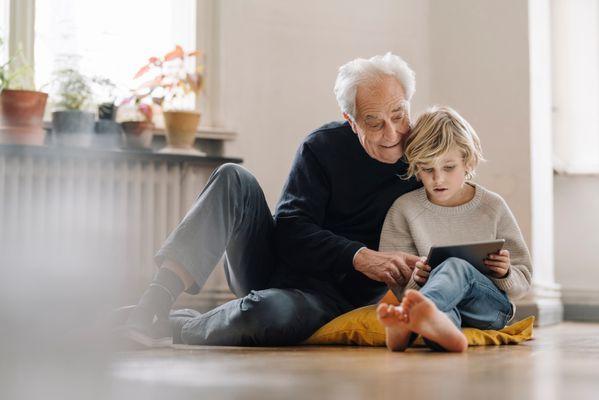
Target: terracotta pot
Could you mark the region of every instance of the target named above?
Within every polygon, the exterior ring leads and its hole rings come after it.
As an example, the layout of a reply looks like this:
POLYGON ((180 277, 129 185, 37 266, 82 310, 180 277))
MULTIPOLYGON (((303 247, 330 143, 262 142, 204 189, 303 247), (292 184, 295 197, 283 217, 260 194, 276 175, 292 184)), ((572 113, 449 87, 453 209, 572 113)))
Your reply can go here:
POLYGON ((155 128, 153 123, 145 121, 126 121, 121 123, 121 127, 123 128, 123 139, 124 137, 123 145, 130 148, 151 149, 152 147, 152 140, 155 128))
POLYGON ((42 145, 44 141, 45 132, 43 128, 43 117, 48 94, 42 92, 21 90, 14 90, 4 89, 0 94, 0 143, 31 144, 38 145, 42 145))
POLYGON ((180 111, 166 111, 162 114, 164 115, 165 126, 167 134, 167 143, 169 147, 179 148, 183 148, 187 149, 192 148, 194 143, 196 134, 200 119, 200 113, 196 112, 180 111))

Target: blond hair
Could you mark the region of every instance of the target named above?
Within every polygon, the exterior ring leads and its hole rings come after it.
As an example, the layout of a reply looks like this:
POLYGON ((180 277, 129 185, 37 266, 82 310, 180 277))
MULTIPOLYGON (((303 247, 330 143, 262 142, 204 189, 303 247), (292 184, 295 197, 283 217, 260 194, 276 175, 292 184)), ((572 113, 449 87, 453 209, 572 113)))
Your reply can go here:
POLYGON ((479 162, 484 161, 480 141, 475 131, 468 122, 450 107, 433 106, 420 115, 406 144, 405 155, 409 164, 406 178, 410 178, 416 175, 420 164, 432 164, 437 159, 456 147, 461 152, 465 165, 470 168, 467 179, 472 179, 475 169, 479 162))

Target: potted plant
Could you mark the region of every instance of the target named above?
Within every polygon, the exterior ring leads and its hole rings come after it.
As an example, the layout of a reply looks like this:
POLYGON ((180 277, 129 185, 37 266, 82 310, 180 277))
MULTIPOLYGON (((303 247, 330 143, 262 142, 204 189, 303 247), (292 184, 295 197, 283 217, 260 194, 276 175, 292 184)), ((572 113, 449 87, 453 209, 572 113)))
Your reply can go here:
MULTIPOLYGON (((17 55, 0 66, 0 143, 7 143, 33 145, 44 145, 45 132, 43 128, 43 117, 48 94, 43 92, 35 91, 33 83, 33 70, 25 61, 20 50, 17 55)), ((3 44, 2 38, 0 38, 0 49, 3 44)))
POLYGON ((116 147, 120 144, 123 131, 121 125, 116 122, 117 107, 115 103, 115 97, 116 85, 110 79, 102 77, 94 77, 92 81, 94 89, 94 97, 99 100, 98 109, 98 120, 95 124, 95 134, 94 146, 110 148, 116 147))
MULTIPOLYGON (((120 122, 123 130, 123 143, 124 147, 143 149, 151 149, 155 126, 153 122, 153 111, 151 105, 143 102, 141 98, 135 98, 133 106, 134 112, 134 116, 129 116, 127 120, 120 122)), ((124 105, 128 105, 131 99, 127 99, 119 106, 119 110, 124 105)))
POLYGON ((91 81, 76 69, 71 67, 66 67, 56 71, 54 82, 56 89, 57 111, 52 112, 52 126, 53 132, 60 143, 70 145, 90 145, 93 138, 95 119, 94 113, 84 110, 92 94, 91 81))
POLYGON ((174 49, 162 57, 151 57, 145 65, 135 74, 134 79, 139 80, 145 79, 136 91, 136 95, 150 97, 154 103, 162 107, 167 135, 167 143, 169 147, 188 149, 192 149, 201 114, 194 110, 194 101, 201 90, 203 81, 202 66, 197 63, 197 58, 201 53, 197 51, 185 52, 181 46, 177 45, 174 49), (192 69, 191 63, 196 64, 192 69))

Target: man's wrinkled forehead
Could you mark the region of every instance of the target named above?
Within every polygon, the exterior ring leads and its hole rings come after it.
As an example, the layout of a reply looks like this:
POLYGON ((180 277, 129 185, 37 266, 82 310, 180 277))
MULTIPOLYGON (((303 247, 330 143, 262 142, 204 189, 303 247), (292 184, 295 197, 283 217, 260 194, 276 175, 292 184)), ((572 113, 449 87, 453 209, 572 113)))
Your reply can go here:
POLYGON ((356 113, 364 118, 378 116, 389 113, 398 112, 409 112, 409 103, 405 98, 405 92, 400 82, 395 78, 391 76, 387 76, 382 78, 374 78, 360 84, 357 89, 356 98, 356 113))
POLYGON ((379 119, 383 115, 388 113, 392 115, 397 114, 401 114, 402 116, 409 113, 410 109, 410 105, 407 100, 403 99, 396 102, 385 109, 364 109, 362 113, 358 114, 362 115, 364 120, 379 119))

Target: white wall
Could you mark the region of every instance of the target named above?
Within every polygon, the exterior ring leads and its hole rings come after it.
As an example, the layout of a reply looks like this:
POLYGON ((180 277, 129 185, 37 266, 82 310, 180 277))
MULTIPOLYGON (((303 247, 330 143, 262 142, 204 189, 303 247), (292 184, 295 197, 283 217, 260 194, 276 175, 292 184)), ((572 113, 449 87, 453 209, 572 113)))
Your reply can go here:
POLYGON ((473 126, 481 138, 484 154, 488 161, 479 167, 477 180, 490 189, 499 193, 505 198, 515 214, 528 243, 530 243, 530 196, 529 93, 528 31, 526 2, 518 0, 502 1, 487 1, 453 0, 449 2, 436 1, 431 8, 431 61, 433 65, 431 99, 433 103, 447 104, 457 109, 473 126))
POLYGON ((271 0, 226 0, 220 2, 221 78, 223 113, 226 126, 239 132, 238 139, 227 147, 227 154, 244 157, 244 163, 257 177, 273 210, 290 167, 293 156, 301 140, 312 130, 329 121, 342 119, 333 94, 333 87, 338 67, 355 57, 368 57, 390 51, 399 54, 408 61, 417 74, 417 91, 412 109, 419 110, 428 102, 430 61, 428 47, 428 1, 378 0, 366 3, 358 0, 309 0, 298 2, 271 0))
POLYGON ((599 303, 599 191, 599 176, 556 176, 555 181, 555 221, 556 277, 558 282, 563 286, 565 302, 574 303, 589 301, 599 303))

